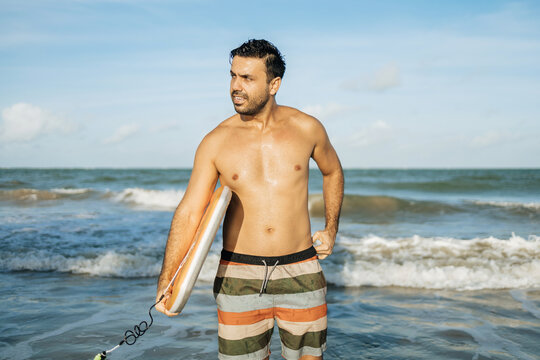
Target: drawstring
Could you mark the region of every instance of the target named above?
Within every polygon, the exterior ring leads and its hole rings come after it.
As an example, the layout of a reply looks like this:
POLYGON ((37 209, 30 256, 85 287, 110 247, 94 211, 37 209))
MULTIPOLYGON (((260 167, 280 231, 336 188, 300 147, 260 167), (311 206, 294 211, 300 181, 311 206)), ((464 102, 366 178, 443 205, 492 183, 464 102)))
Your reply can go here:
POLYGON ((267 286, 268 282, 268 281, 271 276, 271 275, 277 266, 279 262, 277 259, 270 272, 268 275, 268 266, 265 260, 262 260, 262 261, 265 266, 265 276, 260 290, 259 297, 261 297, 264 291, 265 293, 266 289, 267 286))

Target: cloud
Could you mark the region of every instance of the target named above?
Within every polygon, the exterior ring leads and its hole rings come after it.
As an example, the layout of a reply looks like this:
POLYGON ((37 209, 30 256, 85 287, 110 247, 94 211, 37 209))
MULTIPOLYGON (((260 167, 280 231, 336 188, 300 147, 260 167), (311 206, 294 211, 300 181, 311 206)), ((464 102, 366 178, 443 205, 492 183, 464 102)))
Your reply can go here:
POLYGON ((132 136, 139 131, 139 127, 140 128, 138 124, 127 124, 129 125, 124 125, 120 127, 109 137, 105 139, 104 139, 103 143, 106 144, 114 144, 119 143, 123 141, 132 136))
POLYGON ((376 72, 370 80, 368 84, 369 89, 377 91, 382 91, 400 85, 400 71, 397 65, 393 64, 387 64, 376 72))
POLYGON ((362 90, 381 92, 400 85, 401 83, 400 69, 395 63, 391 63, 383 66, 371 74, 362 76, 358 78, 348 80, 342 83, 340 87, 344 90, 356 92, 362 90))
POLYGON ((388 141, 393 135, 393 129, 390 125, 383 121, 378 120, 359 130, 352 135, 348 140, 349 144, 354 147, 362 147, 371 145, 382 142, 388 141))
POLYGON ((44 110, 37 106, 26 103, 18 103, 2 110, 2 117, 3 121, 0 127, 0 139, 7 142, 23 142, 30 141, 44 134, 57 133, 69 133, 74 131, 78 128, 75 124, 52 114, 44 110))

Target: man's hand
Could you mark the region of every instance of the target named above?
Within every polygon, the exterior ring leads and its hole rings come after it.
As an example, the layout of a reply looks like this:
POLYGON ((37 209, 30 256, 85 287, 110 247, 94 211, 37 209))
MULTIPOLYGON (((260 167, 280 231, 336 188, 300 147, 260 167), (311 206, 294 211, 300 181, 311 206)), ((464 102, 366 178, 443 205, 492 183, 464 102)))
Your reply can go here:
POLYGON ((316 249, 318 257, 321 261, 331 254, 334 246, 335 240, 336 235, 328 230, 321 230, 323 231, 318 231, 313 234, 312 239, 314 244, 319 240, 320 244, 313 247, 316 249))
POLYGON ((172 294, 170 290, 171 289, 169 289, 166 294, 161 301, 158 300, 161 298, 162 291, 158 291, 157 297, 156 298, 156 302, 159 302, 156 306, 155 309, 160 312, 170 317, 178 315, 180 313, 173 313, 167 310, 166 305, 167 301, 168 301, 172 294))

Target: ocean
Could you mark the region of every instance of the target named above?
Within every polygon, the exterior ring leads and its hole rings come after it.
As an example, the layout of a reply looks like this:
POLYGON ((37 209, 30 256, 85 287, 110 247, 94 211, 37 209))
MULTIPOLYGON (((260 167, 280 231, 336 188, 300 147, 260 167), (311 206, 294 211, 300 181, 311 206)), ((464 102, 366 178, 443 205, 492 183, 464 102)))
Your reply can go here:
MULTIPOLYGON (((321 262, 328 282, 329 325, 327 359, 540 359, 540 169, 455 169, 425 170, 345 169, 345 197, 334 254, 321 262)), ((99 352, 115 347, 126 331, 143 320, 150 321, 147 310, 154 302, 156 285, 172 215, 185 190, 190 174, 190 169, 0 169, 0 303, 0 359, 92 359, 99 352)), ((172 319, 153 311, 154 324, 133 346, 123 345, 109 355, 108 359, 217 359, 217 314, 211 288, 223 240, 219 231, 191 298, 181 315, 172 319)), ((315 170, 310 170, 309 205, 313 232, 324 227, 321 175, 315 170)), ((277 331, 272 342, 272 359, 281 358, 277 331)))

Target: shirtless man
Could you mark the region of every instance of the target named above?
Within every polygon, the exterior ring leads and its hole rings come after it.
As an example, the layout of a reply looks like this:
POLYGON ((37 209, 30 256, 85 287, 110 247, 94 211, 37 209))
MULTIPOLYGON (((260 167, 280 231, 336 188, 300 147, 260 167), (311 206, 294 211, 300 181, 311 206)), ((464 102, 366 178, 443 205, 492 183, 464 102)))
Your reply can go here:
MULTIPOLYGON (((174 214, 157 289, 157 300, 161 296, 179 264, 178 245, 192 239, 204 210, 205 200, 209 199, 218 181, 232 189, 233 196, 224 221, 222 256, 214 285, 214 291, 218 307, 218 328, 219 358, 223 360, 269 359, 269 346, 275 319, 278 325, 282 346, 282 355, 287 359, 322 359, 322 353, 326 347, 326 283, 317 259, 323 259, 331 254, 335 241, 343 195, 343 172, 337 155, 322 124, 316 119, 293 108, 277 105, 275 100, 285 69, 285 64, 279 51, 270 43, 264 40, 250 40, 231 52, 231 73, 230 94, 237 114, 225 120, 204 137, 197 150, 190 180, 184 196, 174 214), (322 173, 326 224, 325 229, 311 234, 308 206, 308 175, 310 158, 314 159, 322 173)), ((165 300, 155 307, 169 316, 176 315, 167 311, 164 304, 170 295, 166 293, 165 300)))

